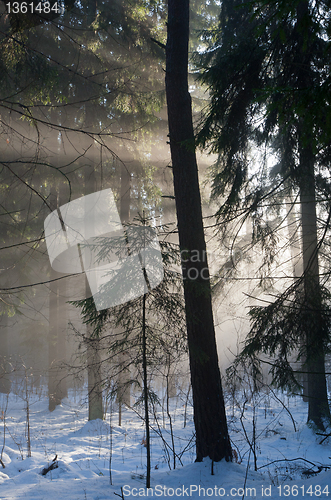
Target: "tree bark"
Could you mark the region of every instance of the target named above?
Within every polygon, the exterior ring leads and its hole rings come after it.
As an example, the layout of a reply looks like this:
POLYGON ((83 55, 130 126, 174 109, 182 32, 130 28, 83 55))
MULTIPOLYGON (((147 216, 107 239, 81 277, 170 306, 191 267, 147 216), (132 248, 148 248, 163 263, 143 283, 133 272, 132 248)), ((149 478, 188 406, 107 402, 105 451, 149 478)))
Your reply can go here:
MULTIPOLYGON (((297 129, 299 157, 298 182, 300 193, 302 237, 303 271, 303 280, 304 298, 302 324, 303 335, 306 341, 306 361, 308 393, 308 422, 312 422, 320 429, 324 429, 323 419, 330 419, 325 371, 325 340, 327 336, 327 324, 322 312, 323 303, 319 277, 318 246, 315 183, 315 157, 313 149, 314 139, 314 133, 312 124, 303 114, 298 120, 297 129)), ((313 88, 315 82, 312 67, 312 50, 307 49, 313 38, 312 27, 307 22, 309 18, 309 4, 308 0, 303 0, 297 4, 297 19, 296 32, 299 50, 296 63, 298 68, 297 79, 297 86, 299 90, 313 88)))
POLYGON ((8 316, 6 312, 0 317, 0 343, 1 347, 0 356, 0 393, 9 394, 11 389, 11 385, 10 374, 11 370, 10 365, 9 345, 8 326, 8 316))
POLYGON ((228 433, 218 359, 212 309, 210 284, 203 224, 192 118, 191 99, 188 89, 188 52, 189 30, 189 0, 168 0, 168 35, 166 49, 166 88, 168 112, 169 132, 179 237, 182 260, 186 317, 194 411, 194 420, 196 432, 196 460, 201 461, 205 456, 217 461, 222 459, 231 460, 231 448, 228 433))
MULTIPOLYGON (((88 420, 103 419, 104 415, 103 407, 102 388, 101 357, 101 345, 100 338, 94 335, 93 327, 87 324, 86 331, 86 338, 85 342, 86 346, 88 380, 88 403, 89 405, 88 420)), ((92 295, 90 289, 87 279, 85 277, 86 295, 88 297, 92 295)))
MULTIPOLYGON (((58 273, 51 269, 50 283, 49 292, 50 290, 49 301, 49 325, 48 346, 49 350, 48 355, 48 383, 49 411, 54 411, 57 405, 60 405, 63 398, 67 397, 67 385, 66 381, 67 373, 65 366, 66 350, 66 331, 67 321, 66 314, 67 310, 65 296, 65 283, 56 280, 58 273)), ((53 210, 59 207, 58 191, 57 187, 52 186, 50 197, 50 205, 53 210)))
MULTIPOLYGON (((88 420, 103 419, 104 415, 103 407, 102 388, 101 355, 102 346, 100 338, 94 335, 93 326, 87 324, 86 329, 86 340, 85 338, 87 360, 88 388, 88 397, 89 409, 88 420)), ((86 161, 84 174, 85 190, 85 195, 93 193, 97 190, 97 183, 96 179, 94 158, 93 153, 95 153, 94 148, 94 142, 92 142, 90 150, 92 154, 92 160, 86 157, 83 161, 86 161)), ((86 121, 89 126, 94 126, 95 122, 95 118, 91 103, 88 102, 86 112, 86 121)), ((91 297, 92 295, 87 277, 85 277, 86 298, 91 297)))
MULTIPOLYGON (((117 400, 119 407, 119 426, 121 426, 122 408, 122 404, 130 406, 130 394, 131 390, 130 385, 130 371, 128 367, 129 363, 129 357, 123 346, 122 350, 118 356, 118 364, 119 372, 117 378, 117 400)), ((126 166, 122 163, 121 168, 121 179, 120 202, 120 218, 122 224, 128 224, 130 219, 131 181, 131 176, 126 166)), ((116 338, 124 340, 125 334, 121 334, 121 328, 115 329, 116 338)))
POLYGON ((314 158, 310 145, 301 149, 300 156, 300 170, 302 181, 300 185, 301 218, 302 230, 303 276, 305 314, 303 320, 306 345, 306 355, 308 414, 308 422, 312 421, 319 429, 324 429, 323 419, 330 419, 325 371, 324 336, 323 331, 326 327, 322 315, 322 304, 321 289, 319 279, 317 224, 314 167, 314 158))

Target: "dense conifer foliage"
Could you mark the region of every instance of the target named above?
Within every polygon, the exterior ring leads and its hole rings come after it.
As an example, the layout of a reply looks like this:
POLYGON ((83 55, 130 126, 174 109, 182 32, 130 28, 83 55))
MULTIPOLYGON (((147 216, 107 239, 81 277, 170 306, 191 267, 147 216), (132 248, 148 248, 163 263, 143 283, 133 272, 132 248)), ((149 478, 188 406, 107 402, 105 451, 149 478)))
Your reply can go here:
POLYGON ((220 154, 214 174, 214 195, 224 200, 217 214, 225 220, 234 216, 239 205, 256 219, 263 201, 296 194, 300 203, 301 249, 303 268, 302 276, 270 306, 251 310, 252 327, 242 356, 253 355, 262 351, 276 356, 278 360, 273 367, 274 380, 283 386, 293 383, 289 358, 296 351, 308 378, 307 396, 309 403, 308 419, 323 429, 323 418, 330 419, 325 377, 324 359, 330 341, 329 316, 329 296, 325 278, 321 279, 319 263, 320 249, 329 228, 329 202, 322 203, 323 217, 317 221, 317 197, 321 196, 320 185, 329 191, 330 165, 330 26, 329 3, 299 0, 290 4, 275 1, 245 2, 228 0, 223 2, 219 28, 211 34, 211 47, 202 58, 203 63, 202 81, 208 85, 211 99, 206 118, 202 123, 198 136, 199 143, 220 154), (273 152, 277 159, 272 171, 266 162, 253 172, 250 162, 250 152, 253 145, 273 152))

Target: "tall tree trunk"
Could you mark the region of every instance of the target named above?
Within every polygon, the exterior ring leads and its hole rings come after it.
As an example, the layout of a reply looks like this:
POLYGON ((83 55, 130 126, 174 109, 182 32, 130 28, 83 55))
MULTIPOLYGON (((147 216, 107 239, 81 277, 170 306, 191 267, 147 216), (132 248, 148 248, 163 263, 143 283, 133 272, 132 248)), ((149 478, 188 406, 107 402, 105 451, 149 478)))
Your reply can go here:
POLYGON ((0 352, 0 393, 9 394, 11 389, 11 384, 10 375, 11 369, 9 359, 10 359, 9 350, 8 324, 8 316, 6 312, 0 317, 0 352))
MULTIPOLYGON (((65 366, 66 350, 66 337, 67 327, 65 289, 65 281, 57 281, 58 273, 52 269, 50 279, 49 314, 49 329, 48 344, 49 348, 48 359, 48 384, 49 410, 53 411, 57 405, 61 404, 62 399, 67 396, 66 378, 67 374, 65 366)), ((50 197, 51 208, 54 210, 59 207, 58 191, 56 187, 52 186, 50 197)))
POLYGON ((304 295, 304 316, 303 321, 306 340, 306 360, 308 399, 308 421, 314 422, 319 429, 324 429, 323 418, 330 419, 325 371, 324 336, 323 331, 326 327, 322 315, 322 301, 319 277, 318 248, 316 206, 314 169, 314 158, 310 145, 302 148, 300 152, 300 173, 302 180, 300 184, 301 217, 302 231, 303 275, 304 295))
MULTIPOLYGON (((86 347, 88 382, 88 395, 89 409, 88 420, 103 419, 104 414, 103 410, 102 387, 101 358, 101 342, 100 338, 94 335, 93 325, 86 325, 86 339, 85 341, 86 347)), ((90 194, 96 191, 96 177, 94 169, 94 158, 92 158, 92 162, 85 165, 84 179, 85 181, 85 195, 90 194)), ((86 297, 91 297, 92 293, 86 276, 85 281, 86 297)), ((94 148, 94 143, 91 147, 92 153, 94 148)))
POLYGON ((56 366, 57 358, 57 348, 58 326, 58 321, 59 317, 58 310, 58 290, 57 283, 55 280, 58 276, 55 271, 51 270, 51 276, 49 304, 49 325, 48 348, 48 387, 49 407, 49 411, 54 411, 57 405, 61 404, 61 401, 57 393, 57 370, 56 366))
POLYGON ((188 53, 189 31, 189 0, 168 0, 168 34, 166 50, 166 87, 169 127, 169 132, 179 237, 182 260, 187 330, 194 410, 194 420, 196 432, 196 460, 199 461, 208 456, 213 460, 218 461, 222 459, 231 460, 231 448, 228 433, 216 344, 212 309, 210 284, 203 225, 197 165, 195 151, 191 104, 191 99, 188 89, 188 53))
POLYGON ((58 384, 57 388, 58 396, 61 401, 68 395, 67 381, 68 375, 68 371, 66 362, 67 346, 67 334, 68 318, 67 293, 66 295, 67 287, 67 282, 65 278, 61 280, 57 281, 58 285, 58 295, 59 313, 58 328, 59 326, 58 335, 57 350, 58 360, 57 364, 58 372, 58 384))
MULTIPOLYGON (((315 157, 313 149, 314 139, 314 133, 311 123, 302 115, 298 120, 297 130, 299 155, 298 181, 300 192, 302 237, 304 305, 302 319, 302 328, 306 341, 306 363, 308 382, 308 421, 314 422, 319 429, 324 429, 323 419, 330 419, 325 371, 325 342, 327 326, 322 313, 322 299, 319 275, 315 182, 315 157)), ((314 77, 312 67, 312 51, 307 49, 313 38, 312 28, 307 23, 310 8, 308 0, 301 0, 297 5, 297 16, 296 33, 299 50, 296 62, 298 68, 297 79, 298 90, 305 90, 314 86, 314 77)))
MULTIPOLYGON (((129 363, 129 357, 127 352, 122 350, 118 356, 118 368, 119 370, 117 380, 117 400, 119 407, 119 426, 121 426, 122 406, 124 404, 130 406, 130 371, 127 367, 129 363)), ((120 217, 122 224, 128 224, 130 217, 130 202, 131 180, 131 174, 123 163, 121 166, 121 181, 120 204, 120 217)), ((121 327, 115 330, 116 338, 120 338, 121 327)), ((122 338, 126 335, 124 334, 122 338)))
MULTIPOLYGON (((93 327, 90 325, 86 325, 86 338, 85 342, 86 346, 87 366, 88 378, 88 401, 89 407, 88 420, 100 419, 102 420, 104 416, 103 406, 102 389, 101 355, 101 344, 100 339, 94 335, 93 327)), ((86 277, 86 295, 87 297, 91 296, 91 291, 87 279, 86 277)))

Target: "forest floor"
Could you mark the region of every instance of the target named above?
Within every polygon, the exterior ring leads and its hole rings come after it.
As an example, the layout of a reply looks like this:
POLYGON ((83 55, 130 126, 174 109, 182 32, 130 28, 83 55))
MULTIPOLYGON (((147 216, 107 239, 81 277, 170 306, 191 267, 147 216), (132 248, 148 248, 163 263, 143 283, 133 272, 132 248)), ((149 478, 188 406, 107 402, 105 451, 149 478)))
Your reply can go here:
POLYGON ((4 468, 0 466, 0 500, 98 500, 122 498, 152 497, 232 498, 327 498, 331 492, 331 436, 320 443, 323 438, 306 425, 307 405, 300 397, 289 397, 281 393, 264 392, 255 394, 249 401, 244 393, 237 394, 235 402, 228 396, 227 411, 230 434, 235 458, 233 463, 220 462, 214 464, 208 459, 195 464, 194 431, 191 406, 186 408, 180 398, 171 398, 170 405, 172 433, 167 413, 159 406, 155 416, 151 415, 151 490, 145 490, 146 458, 144 423, 139 416, 139 409, 123 409, 121 427, 118 421, 118 408, 116 403, 109 404, 105 420, 87 421, 87 406, 71 393, 52 413, 48 411, 48 400, 40 391, 38 395, 31 393, 28 397, 31 454, 29 458, 26 397, 0 394, 0 451, 4 468), (53 463, 57 467, 43 475, 42 471, 53 463))

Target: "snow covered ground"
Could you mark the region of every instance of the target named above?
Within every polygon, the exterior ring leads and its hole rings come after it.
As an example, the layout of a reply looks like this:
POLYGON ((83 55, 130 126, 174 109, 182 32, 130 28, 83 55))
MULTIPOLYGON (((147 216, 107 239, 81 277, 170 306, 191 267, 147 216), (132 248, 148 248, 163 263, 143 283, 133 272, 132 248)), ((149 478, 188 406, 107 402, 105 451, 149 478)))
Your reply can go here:
POLYGON ((5 468, 0 467, 0 500, 93 500, 116 499, 122 492, 125 498, 157 497, 204 498, 316 498, 327 498, 331 493, 331 437, 319 444, 324 436, 316 436, 305 424, 307 412, 306 404, 299 397, 293 398, 277 393, 278 400, 270 393, 255 395, 253 400, 243 403, 247 399, 242 394, 238 405, 228 400, 227 411, 231 438, 237 461, 232 463, 221 462, 214 464, 213 468, 210 460, 194 464, 192 408, 187 408, 187 424, 184 429, 184 405, 177 399, 171 399, 171 411, 177 468, 173 470, 174 460, 168 415, 159 409, 156 420, 151 414, 151 451, 152 457, 151 490, 145 490, 146 452, 144 445, 144 425, 136 410, 125 409, 122 413, 122 426, 118 425, 117 405, 113 403, 104 421, 87 422, 87 408, 72 393, 53 413, 48 412, 48 399, 42 395, 29 395, 31 457, 28 458, 26 401, 19 396, 11 394, 7 403, 5 395, 0 394, 0 451, 5 468), (42 470, 52 464, 55 457, 56 468, 43 475, 42 470), (258 470, 254 472, 254 451, 258 470), (255 448, 254 443, 253 420, 255 424, 255 448))

